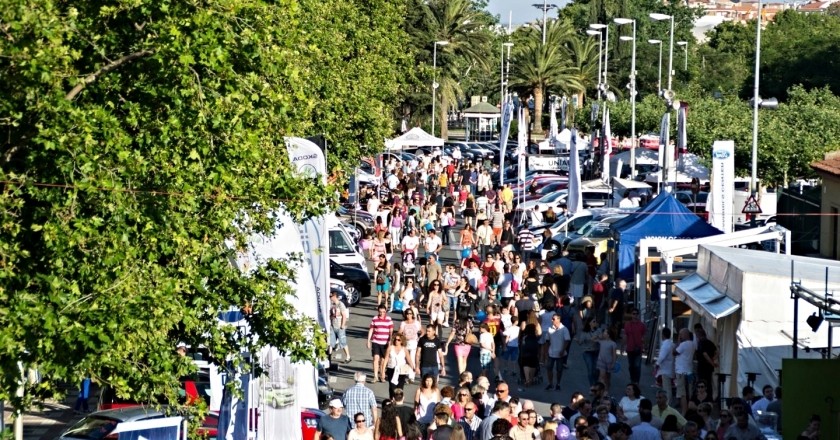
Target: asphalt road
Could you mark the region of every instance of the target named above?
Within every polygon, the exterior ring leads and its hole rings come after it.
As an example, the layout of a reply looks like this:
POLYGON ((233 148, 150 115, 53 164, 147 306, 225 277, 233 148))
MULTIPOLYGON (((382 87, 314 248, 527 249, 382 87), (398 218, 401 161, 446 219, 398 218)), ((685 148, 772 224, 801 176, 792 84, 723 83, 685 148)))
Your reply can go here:
MULTIPOLYGON (((341 394, 346 389, 353 385, 353 376, 356 371, 365 371, 368 375, 368 380, 372 380, 372 356, 366 346, 366 337, 371 320, 376 313, 376 295, 374 291, 356 306, 351 308, 347 335, 352 361, 348 364, 343 363, 343 354, 335 354, 332 360, 338 364, 338 370, 331 373, 332 386, 337 394, 341 394)), ((556 402, 566 405, 574 391, 581 391, 588 397, 589 386, 580 348, 577 344, 573 342, 568 363, 561 382, 562 391, 544 391, 545 382, 526 388, 516 383, 516 378, 504 377, 511 385, 511 396, 533 400, 539 414, 547 415, 551 404, 556 402)), ((619 354, 620 371, 612 376, 610 392, 617 400, 624 396, 624 390, 629 381, 626 356, 619 354)), ((640 388, 643 396, 653 400, 655 393, 652 365, 645 365, 643 360, 640 388)), ((440 379, 439 387, 457 384, 457 366, 454 354, 454 350, 450 350, 446 362, 448 375, 440 379)), ((441 266, 452 263, 458 265, 460 261, 457 251, 446 247, 441 253, 441 266)), ((369 387, 374 391, 379 401, 388 397, 388 383, 368 383, 369 387)), ((478 357, 479 350, 475 346, 470 354, 468 369, 476 376, 480 369, 478 357)), ((407 384, 405 392, 406 400, 412 399, 418 386, 416 380, 414 385, 407 384)), ((395 312, 391 316, 397 328, 403 317, 395 312)), ((450 329, 445 327, 441 336, 444 341, 448 337, 450 329)), ((421 311, 423 324, 428 322, 428 317, 421 311)), ((458 243, 457 234, 453 233, 453 243, 458 243)), ((399 254, 395 254, 393 261, 398 261, 399 254)), ((372 274, 372 265, 369 261, 368 268, 372 274)))

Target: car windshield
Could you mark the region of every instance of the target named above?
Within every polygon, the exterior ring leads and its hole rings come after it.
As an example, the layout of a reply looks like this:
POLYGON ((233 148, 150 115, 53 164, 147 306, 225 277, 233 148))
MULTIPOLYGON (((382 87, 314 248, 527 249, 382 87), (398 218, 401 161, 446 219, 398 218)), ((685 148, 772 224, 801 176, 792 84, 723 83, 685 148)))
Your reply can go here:
POLYGON ((599 222, 591 221, 590 222, 581 227, 577 232, 577 233, 581 235, 585 235, 593 228, 599 224, 599 222))
POLYGON ((559 192, 552 192, 548 194, 545 195, 538 200, 538 202, 542 203, 546 203, 551 202, 563 195, 563 192, 557 191, 559 192))
POLYGON ((609 224, 600 224, 595 226, 589 230, 585 237, 590 238, 607 238, 611 235, 610 230, 609 224))
POLYGON ((330 254, 340 254, 355 253, 354 248, 352 244, 348 241, 345 234, 340 230, 329 230, 329 250, 330 254))
POLYGON ((104 438, 115 429, 120 420, 109 418, 92 416, 84 418, 78 422, 66 432, 63 436, 79 439, 99 440, 104 438))

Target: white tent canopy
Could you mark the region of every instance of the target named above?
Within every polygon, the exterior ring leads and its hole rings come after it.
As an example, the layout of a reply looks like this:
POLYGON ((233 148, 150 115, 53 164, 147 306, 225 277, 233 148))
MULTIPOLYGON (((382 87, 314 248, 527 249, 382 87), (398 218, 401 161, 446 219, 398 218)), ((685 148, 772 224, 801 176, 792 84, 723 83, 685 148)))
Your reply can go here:
MULTIPOLYGON (((760 384, 778 385, 777 370, 782 368, 782 358, 792 358, 794 302, 790 297, 791 267, 793 262, 793 279, 813 291, 820 292, 825 290, 827 281, 829 290, 840 289, 840 262, 735 248, 700 245, 697 272, 676 284, 676 294, 691 308, 696 321, 702 321, 711 339, 719 346, 719 372, 732 374, 736 380, 728 381, 726 395, 737 395, 741 387, 746 384, 746 372, 760 373, 760 384)), ((798 315, 799 331, 798 336, 799 358, 821 357, 816 350, 806 353, 804 347, 818 348, 827 347, 827 325, 818 332, 811 332, 805 319, 818 309, 804 301, 800 301, 798 315)))
POLYGON ((394 139, 385 141, 385 144, 388 150, 398 150, 406 148, 429 146, 437 146, 439 147, 444 145, 444 140, 433 136, 429 134, 419 127, 415 127, 404 134, 394 139))
MULTIPOLYGON (((658 153, 657 151, 641 148, 635 148, 636 165, 658 165, 658 153)), ((617 166, 619 160, 624 164, 630 164, 631 160, 631 151, 627 150, 610 156, 611 165, 611 169, 615 169, 617 166)))

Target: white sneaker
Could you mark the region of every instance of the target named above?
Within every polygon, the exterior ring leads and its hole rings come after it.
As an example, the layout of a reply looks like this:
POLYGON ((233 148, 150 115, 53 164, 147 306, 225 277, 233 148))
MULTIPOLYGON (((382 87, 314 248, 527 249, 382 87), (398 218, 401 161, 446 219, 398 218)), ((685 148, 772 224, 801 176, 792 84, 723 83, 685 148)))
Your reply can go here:
POLYGON ((441 325, 444 327, 449 327, 449 324, 446 322, 445 322, 441 325))

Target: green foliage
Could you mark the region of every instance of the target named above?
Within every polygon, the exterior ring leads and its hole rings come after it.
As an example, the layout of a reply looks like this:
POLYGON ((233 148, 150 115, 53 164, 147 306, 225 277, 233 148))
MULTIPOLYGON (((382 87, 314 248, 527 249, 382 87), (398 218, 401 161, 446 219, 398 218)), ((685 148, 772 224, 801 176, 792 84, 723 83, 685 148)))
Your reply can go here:
MULTIPOLYGON (((759 116, 758 172, 761 179, 770 184, 780 184, 798 177, 810 177, 814 175, 809 166, 811 162, 821 159, 825 152, 840 149, 840 99, 825 88, 807 91, 802 87, 795 87, 789 91, 790 101, 780 104, 778 111, 760 110, 759 116)), ((689 151, 709 160, 712 145, 715 140, 731 140, 735 142, 736 174, 747 177, 751 172, 752 130, 753 109, 745 102, 731 95, 716 99, 695 87, 676 98, 689 103, 687 134, 689 151)), ((637 135, 652 133, 658 135, 660 123, 665 107, 662 100, 652 95, 646 95, 637 105, 637 135)), ((611 112, 611 128, 614 136, 630 137, 630 103, 625 100, 609 104, 611 112)), ((576 125, 584 131, 591 130, 588 107, 576 114, 576 125)), ((676 119, 672 114, 671 125, 671 139, 675 139, 676 119)))
POLYGON ((574 38, 573 29, 568 21, 555 20, 547 24, 546 30, 545 45, 542 41, 542 29, 527 26, 519 28, 513 35, 513 47, 511 61, 510 87, 524 96, 533 94, 535 101, 535 132, 542 132, 542 114, 544 98, 550 92, 561 94, 581 90, 583 87, 579 80, 579 70, 574 66, 566 48, 567 44, 574 38))
POLYGON ((177 341, 208 348, 217 363, 270 343, 297 360, 313 360, 325 352, 324 338, 314 321, 301 317, 290 305, 292 270, 289 261, 272 261, 248 277, 230 264, 235 253, 244 249, 251 233, 272 231, 275 225, 270 213, 282 204, 298 219, 325 212, 335 192, 291 172, 283 137, 323 132, 332 144, 331 163, 354 160, 364 153, 357 144, 377 145, 390 129, 389 114, 407 58, 400 45, 402 4, 386 0, 299 1, 219 0, 212 2, 158 0, 66 2, 39 0, 8 0, 0 10, 0 43, 0 126, 3 130, 0 205, 0 334, 0 397, 23 409, 36 392, 53 393, 58 382, 75 383, 84 376, 114 386, 120 394, 143 400, 162 394, 173 396, 179 380, 192 366, 173 351, 177 341), (216 325, 217 311, 247 305, 252 311, 247 317, 257 340, 216 325), (23 400, 16 397, 18 362, 40 370, 46 381, 29 387, 23 400))

